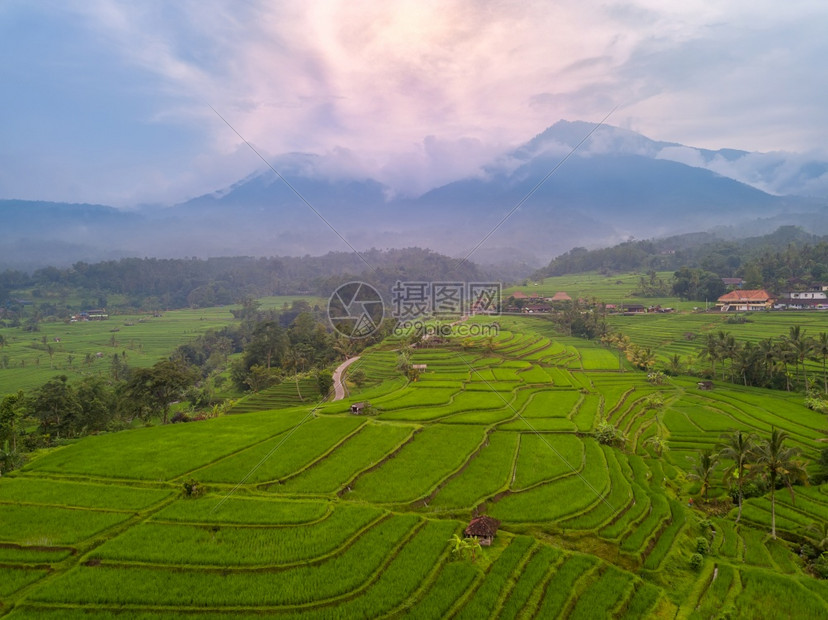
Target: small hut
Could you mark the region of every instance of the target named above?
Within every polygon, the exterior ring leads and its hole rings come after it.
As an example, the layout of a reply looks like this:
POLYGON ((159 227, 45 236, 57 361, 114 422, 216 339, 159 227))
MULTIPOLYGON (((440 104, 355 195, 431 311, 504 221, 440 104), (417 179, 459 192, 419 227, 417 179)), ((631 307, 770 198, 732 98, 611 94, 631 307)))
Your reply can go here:
POLYGON ((370 406, 370 402, 366 401, 354 403, 350 406, 350 413, 357 415, 361 415, 369 410, 370 406))
POLYGON ((481 546, 490 546, 496 534, 500 521, 486 515, 474 517, 464 531, 465 537, 476 537, 481 546))
POLYGON ((712 390, 714 386, 713 382, 709 380, 705 380, 703 381, 699 381, 697 384, 698 389, 708 391, 712 390))

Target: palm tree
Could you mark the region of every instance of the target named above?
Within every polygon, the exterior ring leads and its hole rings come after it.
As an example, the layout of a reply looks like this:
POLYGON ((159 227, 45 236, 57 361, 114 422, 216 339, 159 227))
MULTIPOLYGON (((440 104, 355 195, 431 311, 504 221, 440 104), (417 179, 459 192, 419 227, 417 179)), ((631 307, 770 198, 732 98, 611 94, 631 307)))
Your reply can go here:
POLYGON ((724 471, 724 480, 731 487, 735 478, 738 491, 738 511, 736 522, 740 521, 742 510, 743 496, 743 487, 746 477, 749 473, 749 464, 752 460, 756 437, 752 434, 747 434, 740 430, 721 435, 721 442, 719 446, 719 458, 726 459, 734 462, 724 471))
POLYGON ((789 333, 786 340, 795 362, 795 375, 797 374, 800 362, 802 364, 805 389, 807 389, 807 378, 805 365, 805 361, 813 348, 813 342, 811 338, 806 337, 804 332, 799 325, 789 327, 789 333))
POLYGON ((700 491, 703 498, 707 501, 710 484, 710 479, 718 464, 718 455, 713 453, 711 449, 707 449, 698 453, 698 459, 694 464, 692 471, 687 477, 688 479, 701 481, 701 486, 700 491))
POLYGON ((790 391, 791 387, 790 376, 788 369, 788 364, 791 362, 796 362, 795 355, 787 340, 785 340, 776 343, 776 354, 777 364, 781 364, 782 370, 785 376, 786 382, 786 390, 790 391))
POLYGON ((828 374, 826 374, 826 360, 828 360, 828 332, 821 332, 818 338, 815 342, 813 351, 816 356, 822 360, 824 391, 828 395, 828 374))
POLYGON ((772 427, 770 438, 757 446, 755 450, 755 460, 763 476, 770 486, 771 498, 771 511, 772 515, 771 532, 772 538, 776 540, 775 501, 775 491, 777 482, 782 482, 788 487, 793 501, 795 501, 792 482, 797 481, 807 482, 807 476, 803 464, 795 458, 800 454, 799 449, 794 447, 785 447, 784 442, 790 437, 786 432, 772 427))
POLYGON ((702 355, 711 360, 713 377, 715 380, 716 372, 716 363, 720 356, 720 350, 716 334, 708 333, 706 339, 702 355))
POLYGON ((774 367, 778 362, 776 345, 771 337, 758 342, 758 355, 762 362, 767 380, 771 380, 773 375, 774 367))

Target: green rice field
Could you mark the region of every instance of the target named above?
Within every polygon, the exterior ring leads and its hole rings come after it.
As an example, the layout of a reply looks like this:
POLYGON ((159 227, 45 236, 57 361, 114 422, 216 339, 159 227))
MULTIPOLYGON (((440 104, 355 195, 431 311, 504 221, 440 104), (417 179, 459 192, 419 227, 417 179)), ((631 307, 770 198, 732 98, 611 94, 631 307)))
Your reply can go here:
MULTIPOLYGON (((411 363, 427 365, 415 381, 406 381, 395 369, 397 338, 365 351, 348 372, 363 368, 369 381, 340 402, 293 399, 281 385, 246 401, 229 415, 203 421, 102 434, 39 453, 22 469, 0 479, 0 617, 6 618, 482 618, 828 618, 828 587, 804 571, 795 545, 805 528, 828 521, 828 486, 796 487, 795 501, 784 491, 776 493, 777 540, 770 539, 770 496, 750 497, 738 525, 720 472, 713 476, 710 495, 718 508, 707 525, 696 483, 688 477, 698 450, 715 447, 722 432, 737 428, 766 436, 772 427, 784 429, 806 458, 815 459, 826 440, 827 417, 803 407, 801 395, 720 383, 711 391, 700 391, 692 378, 673 378, 658 387, 596 343, 558 336, 546 320, 501 316, 499 334, 489 343, 482 338, 414 349, 411 363), (492 545, 455 553, 453 542, 474 516, 485 514, 501 521, 492 545), (591 434, 604 419, 619 427, 628 439, 623 446, 602 445, 591 434), (709 537, 710 547, 697 570, 689 565, 699 537, 709 537), (197 499, 183 496, 183 481, 197 480, 205 492, 197 499), (369 399, 371 415, 352 415, 350 403, 369 399), (647 440, 657 434, 665 439, 666 449, 658 456, 647 440), (665 405, 657 412, 647 405, 657 392, 665 405)), ((685 330, 655 316, 649 330, 637 317, 619 317, 634 338, 650 338, 671 351, 668 339, 685 330)), ((710 316, 681 315, 698 330, 710 327, 710 316)), ((771 317, 760 325, 783 334, 789 323, 771 317)), ((758 329, 763 318, 746 325, 745 338, 758 329)), ((190 316, 177 329, 196 329, 190 316)))

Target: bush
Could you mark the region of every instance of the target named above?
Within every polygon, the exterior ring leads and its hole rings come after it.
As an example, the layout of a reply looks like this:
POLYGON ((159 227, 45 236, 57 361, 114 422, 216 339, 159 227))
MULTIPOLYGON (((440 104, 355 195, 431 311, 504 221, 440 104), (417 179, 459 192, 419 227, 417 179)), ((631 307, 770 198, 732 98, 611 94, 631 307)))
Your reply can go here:
POLYGON ((190 416, 186 412, 178 411, 171 417, 170 422, 173 423, 177 423, 190 422, 191 420, 190 416))
POLYGON ((191 477, 183 483, 182 495, 186 498, 191 499, 197 498, 204 494, 205 490, 204 486, 199 482, 191 477))
POLYGON ((822 553, 817 560, 813 563, 813 567, 816 574, 822 579, 828 579, 828 553, 822 553))
POLYGON ((695 553, 691 556, 690 563, 690 567, 696 571, 700 570, 704 563, 704 556, 699 553, 695 553))
POLYGON ((696 538, 696 554, 705 555, 709 554, 709 543, 707 538, 701 536, 696 538))
MULTIPOLYGON (((768 490, 767 484, 763 481, 758 480, 747 482, 743 487, 743 499, 745 500, 756 497, 760 497, 766 494, 768 490)), ((729 494, 734 504, 738 504, 738 498, 739 492, 738 488, 735 484, 729 491, 729 494)))
POLYGON ((598 426, 594 434, 594 436, 599 443, 617 447, 623 447, 627 439, 623 432, 618 428, 605 419, 598 426))

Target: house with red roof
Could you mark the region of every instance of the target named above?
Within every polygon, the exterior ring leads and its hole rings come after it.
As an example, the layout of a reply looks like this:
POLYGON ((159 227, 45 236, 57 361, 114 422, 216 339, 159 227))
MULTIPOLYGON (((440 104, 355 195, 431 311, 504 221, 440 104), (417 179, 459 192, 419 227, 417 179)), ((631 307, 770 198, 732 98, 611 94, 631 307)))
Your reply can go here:
POLYGON ((766 310, 771 309, 774 299, 765 289, 743 290, 738 289, 727 293, 718 298, 717 302, 717 306, 721 312, 736 311, 755 311, 766 310))

